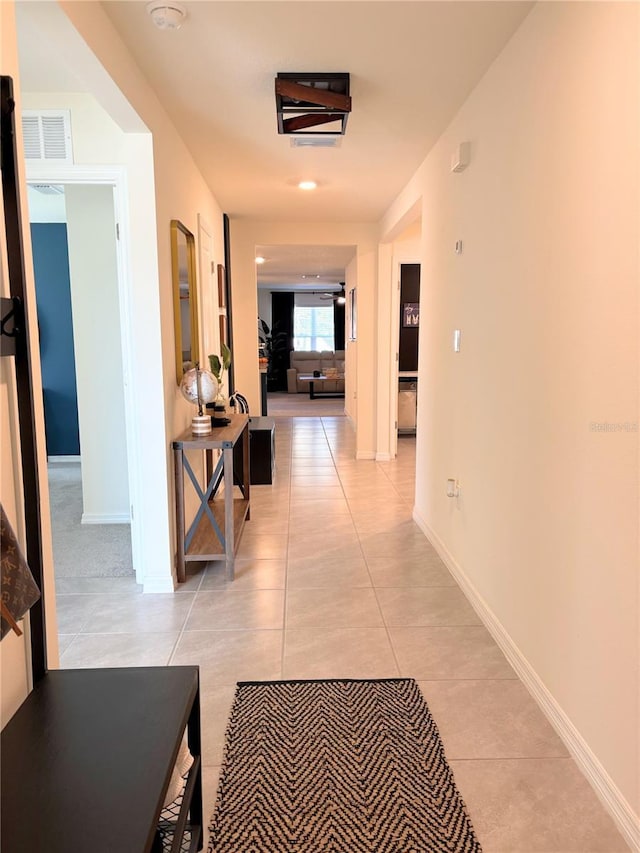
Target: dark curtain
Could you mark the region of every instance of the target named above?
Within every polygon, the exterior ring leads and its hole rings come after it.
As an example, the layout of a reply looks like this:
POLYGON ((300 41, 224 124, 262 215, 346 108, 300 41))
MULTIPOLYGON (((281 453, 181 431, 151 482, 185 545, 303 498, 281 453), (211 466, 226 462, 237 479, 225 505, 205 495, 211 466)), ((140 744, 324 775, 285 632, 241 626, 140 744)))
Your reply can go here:
POLYGON ((340 304, 337 300, 333 303, 334 313, 334 348, 336 351, 345 349, 345 303, 340 304))
POLYGON ((286 372, 290 365, 290 353, 293 348, 293 330, 294 292, 272 292, 272 324, 271 329, 274 342, 273 352, 268 374, 268 390, 277 391, 287 391, 287 381, 286 372))

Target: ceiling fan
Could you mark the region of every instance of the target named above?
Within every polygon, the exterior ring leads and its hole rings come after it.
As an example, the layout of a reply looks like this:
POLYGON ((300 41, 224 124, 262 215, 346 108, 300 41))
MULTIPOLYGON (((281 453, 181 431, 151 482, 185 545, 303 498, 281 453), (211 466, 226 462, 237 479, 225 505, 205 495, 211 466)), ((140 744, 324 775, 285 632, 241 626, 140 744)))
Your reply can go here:
POLYGON ((340 304, 344 304, 346 302, 345 285, 344 283, 341 283, 341 287, 340 291, 329 292, 325 292, 320 295, 320 299, 325 300, 332 300, 340 304))

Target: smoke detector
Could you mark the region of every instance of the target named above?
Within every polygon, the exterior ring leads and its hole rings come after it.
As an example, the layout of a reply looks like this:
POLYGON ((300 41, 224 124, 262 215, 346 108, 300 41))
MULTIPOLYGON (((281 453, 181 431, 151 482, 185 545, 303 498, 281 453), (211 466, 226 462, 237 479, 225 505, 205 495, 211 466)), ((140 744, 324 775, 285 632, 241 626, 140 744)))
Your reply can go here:
POLYGON ((187 16, 186 8, 182 4, 175 2, 162 2, 162 0, 153 0, 146 5, 147 11, 156 27, 163 30, 176 30, 180 28, 187 16))

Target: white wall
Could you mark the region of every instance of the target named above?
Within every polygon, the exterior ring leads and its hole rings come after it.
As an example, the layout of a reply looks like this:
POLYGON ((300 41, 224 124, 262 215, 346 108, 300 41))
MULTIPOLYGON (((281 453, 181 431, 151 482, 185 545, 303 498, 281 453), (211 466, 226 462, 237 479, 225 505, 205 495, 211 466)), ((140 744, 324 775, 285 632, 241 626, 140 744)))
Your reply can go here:
POLYGON ((126 523, 130 518, 120 313, 113 190, 110 186, 70 185, 65 188, 70 279, 82 469, 83 523, 126 523))
MULTIPOLYGON (((224 263, 222 213, 160 101, 149 86, 99 4, 64 2, 57 4, 38 4, 37 13, 46 16, 44 33, 57 38, 90 81, 95 98, 90 95, 31 94, 28 108, 71 107, 75 162, 121 164, 126 168, 130 236, 131 324, 134 330, 132 359, 137 371, 135 404, 141 429, 129 450, 137 454, 143 475, 140 484, 143 502, 141 512, 145 549, 144 591, 171 591, 175 551, 175 515, 173 495, 173 470, 170 441, 189 425, 193 408, 180 396, 175 377, 174 332, 170 245, 170 219, 178 219, 198 237, 198 214, 213 228, 213 261, 224 263), (88 68, 86 52, 96 66, 91 50, 101 65, 98 69, 88 68), (143 126, 149 132, 122 132, 143 126), (96 98, 111 111, 111 116, 96 102, 96 98), (157 464, 163 457, 165 466, 157 464)), ((218 323, 216 303, 212 308, 216 315, 203 318, 200 326, 218 323)))
MULTIPOLYGON (((150 133, 124 133, 90 93, 22 93, 25 107, 31 109, 70 109, 75 166, 69 169, 57 167, 53 178, 69 186, 68 176, 81 181, 93 181, 104 172, 106 184, 112 185, 115 180, 122 181, 124 199, 118 211, 122 232, 128 231, 128 253, 123 262, 128 298, 127 313, 130 330, 130 359, 133 370, 127 399, 129 411, 135 412, 138 429, 128 433, 130 459, 138 459, 138 471, 143 470, 145 475, 136 477, 136 468, 129 470, 130 498, 135 518, 131 528, 133 557, 138 582, 148 591, 172 591, 173 554, 170 537, 169 490, 169 474, 156 463, 167 446, 160 351, 162 335, 158 278, 158 251, 155 224, 156 212, 152 139, 150 133), (166 524, 158 525, 158 507, 167 504, 166 524)), ((28 165, 28 173, 32 178, 50 180, 52 168, 28 165)), ((52 3, 41 9, 64 16, 52 3)), ((73 39, 67 47, 72 54, 75 44, 73 39)), ((128 335, 123 325, 122 336, 128 335)))
POLYGON ((272 308, 271 291, 264 289, 258 289, 257 294, 258 304, 257 302, 258 312, 258 316, 267 323, 267 324, 271 329, 272 323, 272 308))
POLYGON ((638 295, 639 5, 619 3, 538 3, 466 103, 403 194, 406 199, 423 197, 420 383, 415 518, 433 538, 518 666, 606 797, 630 836, 639 801, 638 700, 638 295), (450 154, 462 140, 471 140, 471 164, 461 174, 450 173, 450 154), (459 477, 463 493, 456 504, 444 496, 447 477, 459 477), (462 350, 455 355, 451 343, 453 328, 462 329, 462 350), (596 431, 592 424, 623 425, 615 431, 596 431), (456 238, 464 241, 463 256, 452 251, 456 238))
POLYGON ((46 194, 38 191, 31 185, 27 185, 27 192, 30 223, 66 223, 65 197, 63 192, 59 194, 46 194))
MULTIPOLYGON (((231 220, 231 275, 233 291, 233 330, 235 377, 236 386, 247 396, 251 410, 259 410, 259 377, 257 357, 257 338, 254 319, 257 313, 257 294, 255 260, 255 246, 260 245, 350 245, 356 246, 356 263, 351 270, 357 270, 358 301, 357 398, 353 400, 352 413, 356 428, 356 451, 359 458, 374 459, 375 453, 375 337, 377 278, 377 227, 369 224, 351 223, 313 223, 261 222, 249 220, 231 220)), ((347 356, 347 374, 351 369, 347 356)))
MULTIPOLYGON (((12 358, 2 358, 0 362, 0 499, 19 539, 24 544, 23 500, 14 362, 12 358)), ((42 535, 44 584, 43 594, 48 617, 46 636, 49 666, 53 668, 58 665, 58 652, 55 599, 52 569, 51 531, 48 521, 48 488, 46 470, 46 450, 44 438, 44 416, 42 404, 42 388, 36 326, 35 322, 29 326, 29 348, 31 354, 41 506, 43 514, 42 535)), ((30 686, 30 671, 29 626, 27 617, 22 625, 24 632, 22 638, 10 633, 0 643, 0 720, 3 726, 17 709, 26 696, 30 686)), ((14 8, 12 2, 2 2, 0 6, 0 72, 12 76, 18 115, 20 111, 19 75, 16 49, 14 8)), ((25 253, 26 293, 27 311, 31 317, 36 317, 36 304, 28 217, 24 214, 27 208, 24 166, 20 160, 18 167, 21 189, 22 225, 25 253)), ((0 204, 0 264, 1 273, 0 289, 3 296, 9 295, 6 246, 2 207, 0 204)), ((18 121, 16 129, 18 144, 21 145, 21 125, 18 121)))

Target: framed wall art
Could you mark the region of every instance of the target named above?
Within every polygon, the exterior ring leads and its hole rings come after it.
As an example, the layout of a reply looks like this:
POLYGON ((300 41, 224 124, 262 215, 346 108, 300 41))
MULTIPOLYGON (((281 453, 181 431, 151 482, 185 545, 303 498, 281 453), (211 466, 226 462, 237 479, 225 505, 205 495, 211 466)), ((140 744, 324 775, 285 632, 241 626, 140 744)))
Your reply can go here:
POLYGON ((228 329, 227 317, 223 314, 220 314, 219 319, 219 325, 220 343, 229 346, 228 329))
POLYGON ((419 321, 420 307, 419 303, 403 303, 403 327, 407 328, 410 327, 419 327, 419 321))
POLYGON ((217 264, 217 271, 218 295, 218 304, 220 309, 226 309, 227 305, 226 286, 226 282, 225 267, 221 264, 217 264))

